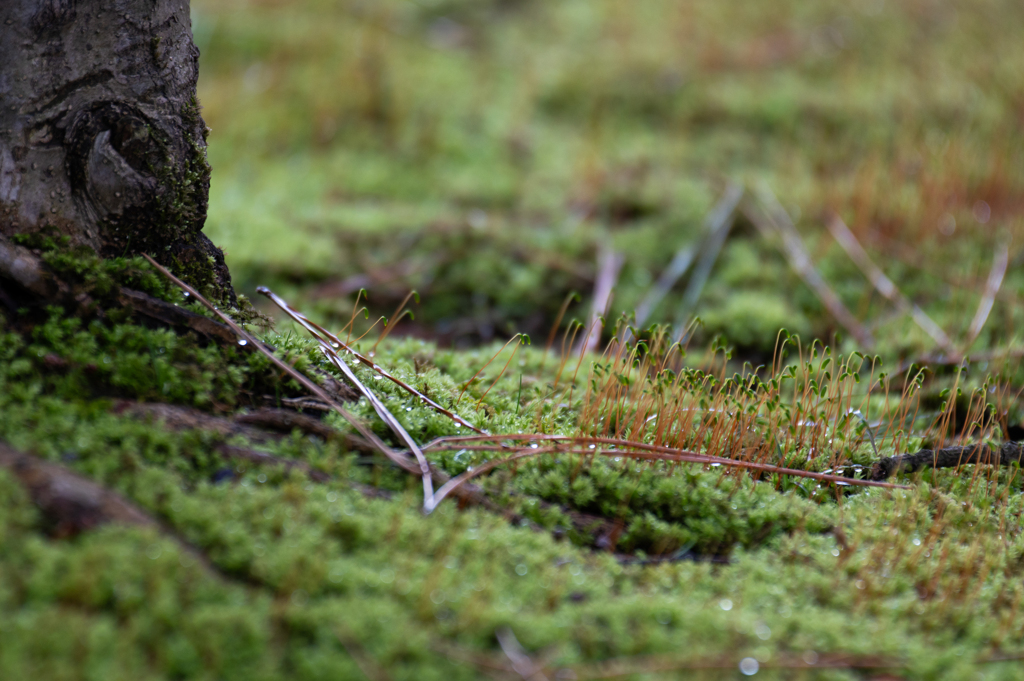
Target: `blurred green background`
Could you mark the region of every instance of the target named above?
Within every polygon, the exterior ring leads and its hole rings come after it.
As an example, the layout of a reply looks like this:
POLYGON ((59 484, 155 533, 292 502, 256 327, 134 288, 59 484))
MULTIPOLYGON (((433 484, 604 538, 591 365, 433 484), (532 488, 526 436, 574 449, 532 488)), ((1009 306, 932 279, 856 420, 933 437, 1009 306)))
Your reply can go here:
MULTIPOLYGON (((602 246, 625 256, 611 314, 630 313, 679 248, 699 239, 702 222, 729 180, 768 183, 796 223, 816 267, 858 319, 875 331, 882 352, 911 356, 932 349, 929 338, 873 290, 824 228, 826 211, 838 211, 881 268, 957 342, 965 340, 1000 240, 1011 238, 1009 270, 975 350, 1014 343, 1022 312, 1014 303, 1024 287, 1020 272, 1024 174, 1024 4, 1002 0, 749 3, 717 0, 373 0, 194 0, 193 31, 202 55, 199 85, 214 171, 207 234, 225 250, 238 288, 250 294, 257 284, 270 284, 328 323, 347 323, 357 290, 367 288, 371 313, 388 315, 411 288, 423 294, 415 317, 396 330, 463 346, 524 331, 545 336, 568 292, 582 294, 565 319, 586 317, 602 246)), ((752 354, 772 349, 778 327, 826 339, 840 329, 791 269, 781 251, 740 218, 697 305, 705 339, 718 332, 752 354)), ((655 311, 652 322, 675 319, 685 278, 655 311)))

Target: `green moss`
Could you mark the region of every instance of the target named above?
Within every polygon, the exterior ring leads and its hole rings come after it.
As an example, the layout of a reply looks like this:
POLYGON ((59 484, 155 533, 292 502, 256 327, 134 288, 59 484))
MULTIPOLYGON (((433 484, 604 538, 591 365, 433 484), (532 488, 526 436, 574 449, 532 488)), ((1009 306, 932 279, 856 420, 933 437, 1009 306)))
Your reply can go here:
MULTIPOLYGON (((581 415, 590 379, 615 379, 606 360, 584 362, 575 381, 535 348, 521 348, 500 378, 509 348, 469 384, 501 344, 454 352, 446 342, 504 338, 525 328, 540 341, 569 291, 592 292, 600 248, 610 245, 627 256, 609 318, 633 310, 679 247, 695 242, 720 189, 708 176, 769 180, 804 236, 812 261, 858 318, 872 322, 886 358, 915 356, 931 342, 865 287, 862 275, 816 227, 821 208, 840 210, 890 278, 952 334, 969 324, 999 228, 1014 230, 1021 179, 1013 77, 1021 59, 1013 2, 919 15, 919 8, 886 5, 880 15, 822 6, 697 3, 685 11, 656 2, 628 8, 596 0, 551 3, 378 3, 369 9, 319 3, 246 6, 196 0, 194 26, 202 51, 204 114, 217 130, 209 152, 218 170, 210 228, 244 286, 272 283, 319 320, 348 322, 350 298, 301 296, 320 283, 319 296, 359 273, 371 276, 373 313, 389 314, 410 287, 424 292, 424 304, 398 330, 445 334, 443 344, 389 337, 374 360, 490 432, 600 430, 581 415), (956 217, 954 238, 933 233, 943 210, 956 217), (988 200, 993 221, 975 226, 974 201, 988 200)), ((526 459, 475 481, 520 521, 447 502, 424 518, 419 483, 381 460, 298 432, 272 443, 230 442, 307 463, 331 478, 320 484, 284 467, 227 460, 209 431, 174 432, 120 412, 117 399, 168 401, 224 416, 302 393, 258 355, 137 324, 113 300, 120 285, 183 305, 183 298, 139 260, 67 252, 54 240, 29 243, 61 277, 95 301, 94 314, 71 320, 59 308, 6 313, 0 329, 0 438, 115 489, 162 522, 167 534, 112 526, 58 540, 10 472, 0 472, 0 677, 59 679, 338 679, 381 667, 394 679, 480 678, 479 655, 507 664, 494 635, 508 625, 535 659, 550 660, 552 670, 621 657, 663 655, 695 663, 756 657, 764 677, 789 678, 772 665, 820 661, 796 672, 808 678, 851 679, 880 672, 824 667, 857 655, 891 658, 904 678, 1016 678, 1019 643, 1024 635, 1020 475, 1016 469, 902 476, 910 490, 837 490, 794 479, 566 456, 526 459), (210 558, 204 566, 180 539, 210 558)), ((823 337, 832 323, 777 250, 740 221, 717 262, 695 313, 744 350, 770 350, 780 327, 823 337)), ((788 397, 804 376, 825 371, 820 354, 779 382, 787 398, 763 406, 780 420, 778 463, 823 471, 834 457, 863 464, 892 453, 894 435, 913 449, 955 379, 971 390, 992 387, 971 372, 929 377, 927 390, 941 396, 879 437, 876 454, 862 424, 814 452, 796 436, 805 423, 831 417, 816 383, 805 404, 788 397)), ((208 171, 196 101, 184 113, 191 153, 183 177, 163 177, 170 189, 160 229, 196 225, 208 171)), ((465 431, 361 367, 356 370, 420 442, 465 431)), ((999 347, 1019 325, 1019 268, 1010 267, 979 347, 999 347)), ((267 340, 300 367, 331 371, 308 338, 268 332, 267 340)), ((501 454, 466 450, 428 454, 451 475, 501 454)), ((678 367, 695 401, 715 394, 695 352, 678 367)), ((173 270, 203 289, 211 263, 206 254, 173 261, 173 270)), ((622 384, 657 392, 665 382, 623 373, 622 384)), ((865 402, 865 424, 890 409, 882 395, 865 402)), ((672 319, 684 280, 651 319, 672 319)), ((606 424, 618 428, 631 405, 610 402, 606 424)), ((1011 398, 986 391, 1010 416, 1020 416, 1011 398)), ((678 673, 706 679, 737 672, 698 669, 678 673)), ((1020 385, 1019 371, 1009 368, 998 385, 1020 385)), ((393 434, 373 419, 375 431, 400 448, 393 434)), ((565 318, 589 314, 584 299, 565 318)), ((247 325, 260 318, 240 301, 247 325)), ((373 420, 365 399, 352 410, 373 420)))
MULTIPOLYGON (((1009 679, 1010 669, 972 664, 981 651, 1024 627, 1017 609, 1020 537, 1001 520, 1020 512, 1020 476, 1000 475, 989 490, 948 473, 906 492, 871 491, 819 505, 753 481, 682 469, 639 468, 600 460, 571 475, 571 459, 540 459, 486 482, 500 499, 502 484, 515 491, 524 515, 545 526, 566 526, 568 519, 558 509, 543 513, 531 498, 626 519, 618 550, 717 552, 735 544, 729 566, 689 561, 622 566, 609 554, 580 549, 541 530, 510 526, 503 517, 446 503, 428 518, 419 513, 417 481, 394 476, 392 500, 368 499, 352 489, 347 480, 388 480, 332 446, 298 437, 269 447, 280 456, 301 458, 336 477, 319 485, 276 467, 224 461, 203 433, 176 433, 111 412, 106 401, 62 397, 62 384, 25 383, 34 342, 80 352, 74 323, 55 319, 40 327, 39 340, 19 342, 10 332, 3 341, 0 438, 79 471, 128 497, 210 558, 218 573, 203 566, 175 540, 149 531, 109 527, 68 540, 49 539, 22 487, 0 471, 0 628, 5 635, 0 671, 15 678, 34 673, 49 678, 317 678, 354 675, 367 657, 397 679, 476 678, 480 671, 438 651, 438 643, 487 654, 495 652, 494 631, 510 624, 527 650, 552 648, 556 666, 637 654, 678 654, 681 639, 696 658, 736 652, 769 660, 794 650, 895 656, 909 678, 928 678, 951 669, 1009 679), (845 550, 826 529, 840 525, 849 543, 845 550), (990 503, 1011 493, 1009 505, 990 503)), ((393 371, 415 376, 439 395, 452 395, 459 384, 436 367, 446 366, 464 381, 474 362, 411 339, 379 347, 379 361, 393 371)), ((503 378, 488 396, 502 406, 517 382, 503 378)), ((399 415, 406 399, 373 382, 399 415)), ((278 337, 272 341, 285 352, 304 346, 296 338, 278 337)), ((524 371, 537 372, 539 355, 524 351, 524 371)), ((467 462, 440 458, 453 474, 467 462)))
POLYGON ((809 320, 785 300, 761 292, 739 290, 731 292, 721 305, 709 310, 701 316, 705 333, 726 335, 728 341, 744 348, 754 348, 770 352, 775 346, 775 339, 780 329, 785 329, 794 334, 806 336, 810 328, 809 320))

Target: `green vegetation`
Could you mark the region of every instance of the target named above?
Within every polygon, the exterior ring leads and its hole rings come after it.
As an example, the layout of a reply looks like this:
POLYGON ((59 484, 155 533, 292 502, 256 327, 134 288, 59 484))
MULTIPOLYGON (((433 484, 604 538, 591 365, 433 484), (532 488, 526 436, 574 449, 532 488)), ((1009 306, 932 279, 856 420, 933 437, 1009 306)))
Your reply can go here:
MULTIPOLYGON (((66 306, 0 305, 0 440, 113 489, 160 523, 150 529, 108 523, 68 537, 55 530, 14 470, 0 468, 0 677, 54 679, 422 679, 521 678, 507 652, 510 631, 548 678, 737 678, 756 669, 757 678, 1017 679, 1024 650, 1024 482, 1018 466, 975 466, 897 476, 895 489, 845 485, 778 471, 861 477, 878 458, 956 443, 1002 442, 1021 425, 1019 347, 1023 166, 1020 6, 1009 2, 774 3, 461 0, 292 3, 196 0, 193 13, 213 174, 208 234, 221 247, 241 291, 268 284, 331 330, 355 321, 355 339, 415 288, 423 299, 378 346, 379 326, 353 344, 380 366, 488 433, 562 435, 563 441, 451 441, 470 432, 363 365, 354 370, 421 445, 444 476, 478 472, 515 452, 523 457, 472 479, 486 505, 452 497, 424 516, 422 483, 356 439, 342 416, 296 401, 306 393, 253 348, 156 323, 120 306, 121 286, 211 317, 140 259, 100 260, 47 239, 24 241, 78 297, 66 306), (878 340, 877 356, 858 355, 837 325, 773 239, 740 214, 693 312, 704 322, 682 348, 664 325, 634 331, 640 341, 621 344, 622 324, 605 329, 606 352, 581 359, 567 351, 589 309, 603 251, 625 255, 608 319, 631 313, 680 247, 696 243, 727 179, 771 186, 791 216, 818 272, 878 340), (839 212, 874 261, 958 346, 988 359, 925 370, 901 365, 934 349, 930 337, 879 295, 823 227, 827 210, 839 212), (1009 265, 977 340, 968 332, 997 248, 1010 238, 1009 265), (296 408, 322 428, 222 430, 268 408, 296 408), (742 462, 754 468, 672 461, 664 452, 689 452, 742 462), (546 351, 544 339, 572 290, 580 292, 546 351), (139 409, 139 403, 165 403, 190 424, 139 409), (533 345, 502 345, 517 330, 532 333, 533 345), (365 286, 371 314, 364 320, 355 296, 365 286)), ((259 299, 259 311, 279 318, 269 331, 244 297, 234 315, 290 363, 325 386, 341 377, 313 341, 259 299)), ((344 403, 391 447, 404 448, 364 398, 344 403)), ((671 322, 680 314, 684 278, 648 321, 671 322)))
MULTIPOLYGON (((881 351, 913 356, 929 348, 931 341, 876 293, 824 229, 823 210, 837 211, 886 273, 955 340, 964 341, 998 242, 1006 232, 1014 236, 1014 264, 1019 265, 1024 142, 1020 124, 1024 49, 1012 27, 1024 20, 1019 3, 991 0, 955 2, 773 3, 571 0, 556 2, 486 0, 277 3, 235 0, 193 2, 195 38, 202 52, 200 91, 214 171, 207 233, 225 250, 236 281, 247 294, 259 283, 302 296, 294 301, 309 312, 347 322, 355 292, 366 286, 373 315, 389 315, 409 289, 419 289, 424 301, 416 316, 425 333, 472 344, 522 331, 543 337, 568 291, 585 295, 569 315, 586 315, 600 246, 605 243, 627 256, 610 313, 631 312, 676 249, 698 240, 703 218, 722 191, 721 178, 768 182, 797 223, 819 270, 859 319, 875 325, 881 351)), ((781 314, 789 329, 825 339, 839 328, 780 255, 741 219, 695 311, 736 344, 770 353, 781 314)), ((1021 267, 1011 267, 976 349, 1009 341, 1020 328, 1021 267)), ((668 298, 649 321, 675 321, 679 299, 668 298)))

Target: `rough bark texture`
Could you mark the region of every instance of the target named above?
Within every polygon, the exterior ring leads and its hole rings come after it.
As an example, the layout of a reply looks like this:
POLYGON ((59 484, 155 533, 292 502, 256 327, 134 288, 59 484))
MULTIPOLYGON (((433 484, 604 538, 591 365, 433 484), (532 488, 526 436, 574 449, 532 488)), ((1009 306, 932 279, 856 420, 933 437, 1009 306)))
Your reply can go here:
POLYGON ((1011 465, 1015 463, 1020 464, 1024 455, 1024 444, 1017 442, 1005 442, 997 451, 985 445, 973 445, 961 447, 950 447, 935 451, 926 449, 913 454, 884 458, 874 464, 870 476, 872 480, 884 480, 899 472, 911 473, 924 468, 953 468, 968 464, 1011 465))
POLYGON ((192 41, 188 0, 3 0, 0 4, 0 242, 13 235, 39 232, 68 237, 71 246, 87 246, 105 258, 146 252, 216 298, 234 300, 222 252, 201 232, 207 213, 210 170, 206 160, 206 128, 197 103, 198 50, 192 41))

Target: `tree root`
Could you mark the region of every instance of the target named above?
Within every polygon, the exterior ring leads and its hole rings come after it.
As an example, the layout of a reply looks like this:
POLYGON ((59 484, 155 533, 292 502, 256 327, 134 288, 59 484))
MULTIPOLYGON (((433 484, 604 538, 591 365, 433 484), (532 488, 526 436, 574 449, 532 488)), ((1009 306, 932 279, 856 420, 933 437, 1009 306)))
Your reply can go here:
POLYGON ((154 529, 176 542, 182 550, 211 572, 223 577, 222 571, 201 551, 177 535, 173 530, 118 494, 89 479, 58 465, 19 451, 0 441, 0 467, 9 470, 25 489, 45 520, 48 533, 55 538, 69 538, 106 524, 116 524, 154 529))
POLYGON ((0 236, 0 276, 10 279, 35 296, 52 301, 67 294, 67 286, 60 282, 29 249, 12 243, 0 236))
POLYGON ((113 411, 117 415, 127 415, 153 422, 161 422, 167 428, 173 430, 201 430, 211 432, 225 439, 239 435, 256 444, 279 441, 294 429, 326 439, 342 438, 346 448, 358 451, 376 451, 359 437, 345 434, 312 417, 281 409, 260 409, 255 412, 238 414, 233 418, 218 417, 190 407, 160 403, 135 402, 126 400, 116 404, 113 411))
POLYGON ((1006 442, 997 450, 983 444, 944 448, 936 451, 927 449, 915 453, 881 459, 872 466, 869 479, 877 481, 884 480, 899 472, 910 473, 923 468, 954 468, 964 464, 1010 465, 1014 463, 1020 464, 1024 453, 1024 444, 1016 442, 1006 442))
POLYGON ((58 537, 70 537, 108 522, 147 527, 157 527, 156 521, 117 494, 106 489, 97 484, 62 467, 23 453, 0 442, 0 467, 10 470, 25 488, 50 525, 49 529, 51 534, 58 537))
POLYGON ((289 433, 294 429, 298 429, 305 433, 318 436, 326 440, 332 439, 340 435, 337 430, 317 419, 294 411, 285 409, 263 408, 247 414, 240 414, 234 417, 234 423, 250 425, 282 432, 289 433))
POLYGON ((226 343, 233 343, 237 341, 235 334, 225 325, 186 309, 140 292, 125 288, 120 288, 117 301, 123 306, 132 310, 137 314, 173 327, 185 328, 196 332, 208 338, 226 343))

